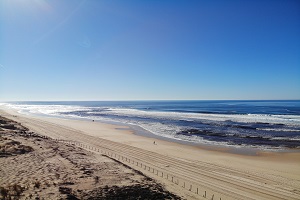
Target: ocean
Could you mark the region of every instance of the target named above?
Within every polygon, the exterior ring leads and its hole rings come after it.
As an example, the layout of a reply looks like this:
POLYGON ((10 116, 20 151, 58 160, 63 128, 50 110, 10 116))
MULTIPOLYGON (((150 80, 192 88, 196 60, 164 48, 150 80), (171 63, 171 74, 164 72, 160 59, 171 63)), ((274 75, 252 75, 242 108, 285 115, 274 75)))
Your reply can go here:
POLYGON ((201 101, 93 101, 55 102, 15 102, 1 103, 5 106, 16 109, 21 113, 63 117, 90 120, 97 120, 109 123, 119 123, 126 124, 130 126, 137 126, 152 134, 166 138, 200 144, 222 145, 226 146, 245 147, 264 149, 300 149, 300 100, 288 101, 231 101, 205 101, 201 101))

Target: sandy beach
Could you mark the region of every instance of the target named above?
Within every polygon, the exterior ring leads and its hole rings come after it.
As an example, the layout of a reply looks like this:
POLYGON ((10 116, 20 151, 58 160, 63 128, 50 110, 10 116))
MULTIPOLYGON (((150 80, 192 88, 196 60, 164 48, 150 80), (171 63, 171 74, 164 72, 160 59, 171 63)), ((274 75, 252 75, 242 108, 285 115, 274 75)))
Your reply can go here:
POLYGON ((181 198, 167 191, 161 184, 128 166, 121 163, 102 154, 97 154, 69 144, 62 143, 40 134, 33 132, 20 124, 7 118, 0 117, 0 161, 0 199, 100 199, 179 199, 181 198))
POLYGON ((0 187, 16 184, 27 185, 22 197, 23 199, 38 196, 50 199, 66 198, 68 195, 83 199, 88 199, 88 195, 92 194, 96 195, 107 194, 113 189, 129 187, 145 188, 152 191, 162 191, 157 199, 173 198, 194 199, 300 199, 300 152, 263 152, 257 151, 256 155, 249 155, 233 153, 226 148, 221 148, 190 146, 162 140, 150 138, 137 135, 128 127, 101 123, 97 122, 32 116, 20 114, 14 111, 1 108, 0 115, 17 122, 22 125, 20 132, 24 131, 22 136, 15 135, 3 136, 10 140, 18 141, 25 145, 33 148, 33 150, 19 155, 1 157, 1 175, 0 187), (33 132, 35 137, 24 137, 29 132, 33 132), (36 178, 42 186, 36 187, 37 185, 36 178), (35 172, 31 174, 25 172, 31 170, 35 172), (28 130, 22 129, 24 125, 28 130), (64 164, 62 168, 58 163, 64 164), (92 173, 88 172, 92 168, 92 173))

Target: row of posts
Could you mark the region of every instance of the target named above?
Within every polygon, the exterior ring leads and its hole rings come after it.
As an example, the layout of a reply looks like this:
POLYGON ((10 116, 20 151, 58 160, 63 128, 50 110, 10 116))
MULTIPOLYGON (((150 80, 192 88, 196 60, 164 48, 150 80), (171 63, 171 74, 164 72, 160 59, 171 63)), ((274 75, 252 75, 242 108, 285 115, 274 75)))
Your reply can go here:
MULTIPOLYGON (((75 145, 84 148, 94 151, 102 153, 108 156, 109 157, 114 158, 120 161, 124 161, 137 166, 152 173, 157 176, 159 176, 178 185, 179 185, 180 181, 179 182, 180 179, 175 176, 165 173, 154 168, 146 165, 141 162, 135 161, 132 159, 114 153, 91 146, 77 142, 72 142, 72 141, 56 139, 56 141, 75 145)), ((197 187, 193 187, 193 185, 191 184, 186 184, 189 183, 185 181, 181 181, 182 183, 182 187, 190 191, 194 190, 195 188, 195 194, 202 195, 200 194, 199 193, 199 188, 197 187)), ((208 198, 207 191, 204 191, 204 193, 201 197, 208 198)), ((215 199, 213 194, 210 199, 213 200, 215 199)), ((221 197, 220 200, 222 200, 221 197)))

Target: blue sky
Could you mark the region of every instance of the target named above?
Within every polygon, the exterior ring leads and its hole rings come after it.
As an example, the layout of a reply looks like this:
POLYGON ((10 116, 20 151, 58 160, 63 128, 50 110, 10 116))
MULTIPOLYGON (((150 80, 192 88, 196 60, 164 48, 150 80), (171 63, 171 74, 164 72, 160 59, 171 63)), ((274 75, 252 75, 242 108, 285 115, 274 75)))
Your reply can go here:
POLYGON ((300 1, 281 0, 223 1, 184 1, 168 0, 162 1, 84 0, 0 0, 0 101, 19 100, 114 100, 223 99, 300 99, 300 1))

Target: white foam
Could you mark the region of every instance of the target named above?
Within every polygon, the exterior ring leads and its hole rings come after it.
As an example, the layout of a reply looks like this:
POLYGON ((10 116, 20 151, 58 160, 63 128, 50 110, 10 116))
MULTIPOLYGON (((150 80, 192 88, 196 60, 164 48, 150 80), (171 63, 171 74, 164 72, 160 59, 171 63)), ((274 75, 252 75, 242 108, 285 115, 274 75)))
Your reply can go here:
POLYGON ((185 120, 203 120, 222 121, 226 121, 228 120, 236 122, 255 123, 259 122, 264 123, 272 123, 274 124, 279 123, 293 125, 300 125, 300 115, 274 115, 252 114, 245 115, 235 114, 217 114, 195 113, 191 113, 171 112, 149 111, 145 111, 134 109, 128 109, 112 108, 107 111, 107 114, 113 114, 119 116, 132 116, 152 118, 161 119, 180 120, 184 119, 185 120))
POLYGON ((60 115, 60 113, 68 112, 81 111, 83 110, 87 111, 91 109, 89 108, 79 106, 65 105, 39 105, 21 104, 6 104, 4 105, 10 108, 15 109, 20 112, 23 113, 39 114, 52 115, 60 115))
POLYGON ((146 111, 134 109, 114 108, 106 108, 100 112, 93 112, 94 107, 87 107, 71 105, 41 105, 19 104, 14 104, 2 103, 0 104, 8 107, 19 110, 21 112, 37 114, 55 115, 59 115, 65 112, 85 111, 89 114, 103 114, 119 116, 123 116, 138 117, 160 119, 175 120, 180 121, 178 120, 192 121, 203 120, 220 121, 218 122, 227 121, 240 122, 251 123, 255 123, 259 122, 261 123, 282 124, 295 125, 300 126, 300 115, 274 115, 252 114, 245 115, 235 114, 218 114, 196 113, 173 112, 151 111, 146 111))
POLYGON ((270 140, 285 140, 296 141, 300 141, 300 137, 291 138, 289 137, 272 137, 274 138, 270 138, 270 140))
POLYGON ((269 131, 278 132, 300 132, 300 130, 290 129, 286 129, 276 128, 278 129, 274 128, 257 128, 257 130, 269 131))

